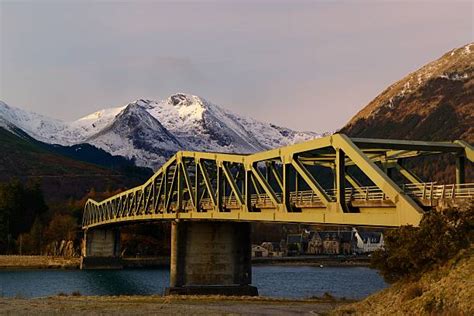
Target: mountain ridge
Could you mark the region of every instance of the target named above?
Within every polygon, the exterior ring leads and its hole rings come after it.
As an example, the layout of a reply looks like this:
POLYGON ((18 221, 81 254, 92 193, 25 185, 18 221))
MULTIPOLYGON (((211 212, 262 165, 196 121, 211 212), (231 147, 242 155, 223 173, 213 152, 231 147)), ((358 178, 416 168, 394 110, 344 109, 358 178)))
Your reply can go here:
POLYGON ((114 155, 120 155, 136 161, 137 165, 156 169, 178 150, 238 153, 251 153, 292 144, 322 136, 316 133, 296 131, 236 114, 195 95, 178 93, 160 101, 145 99, 139 99, 122 106, 103 109, 71 122, 65 122, 27 111, 12 107, 0 101, 0 117, 38 140, 52 144, 69 145, 89 143, 114 155))
POLYGON ((353 137, 366 137, 410 139, 415 139, 432 141, 461 139, 474 143, 474 93, 474 44, 470 43, 461 47, 451 50, 440 57, 406 76, 388 87, 357 113, 340 131, 353 137))
POLYGON ((23 181, 40 180, 41 186, 48 201, 63 201, 73 198, 78 199, 82 198, 93 188, 99 191, 129 187, 142 183, 152 174, 151 170, 137 167, 131 162, 122 157, 115 157, 91 145, 84 144, 71 146, 52 145, 38 141, 21 130, 8 130, 0 126, 0 177, 0 181, 10 181, 15 178, 23 181))

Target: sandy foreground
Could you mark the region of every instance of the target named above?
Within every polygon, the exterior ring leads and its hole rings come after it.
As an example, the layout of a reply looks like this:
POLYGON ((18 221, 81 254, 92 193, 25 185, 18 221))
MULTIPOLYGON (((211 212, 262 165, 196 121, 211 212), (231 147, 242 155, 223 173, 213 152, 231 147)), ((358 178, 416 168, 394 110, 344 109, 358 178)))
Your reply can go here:
POLYGON ((333 299, 285 300, 278 299, 246 297, 235 298, 215 296, 199 297, 184 297, 172 296, 167 297, 157 296, 56 296, 45 298, 28 299, 16 298, 0 298, 0 314, 21 315, 87 315, 102 315, 106 314, 121 315, 218 315, 323 315, 350 301, 337 301, 333 299))

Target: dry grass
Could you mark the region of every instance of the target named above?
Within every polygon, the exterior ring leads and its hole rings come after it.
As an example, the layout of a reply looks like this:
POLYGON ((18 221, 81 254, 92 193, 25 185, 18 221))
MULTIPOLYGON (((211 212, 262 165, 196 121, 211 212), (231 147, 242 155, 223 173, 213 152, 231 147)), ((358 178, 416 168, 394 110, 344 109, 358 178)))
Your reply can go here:
POLYGON ((362 301, 338 308, 333 313, 337 315, 455 315, 474 315, 474 246, 469 249, 464 250, 456 257, 445 265, 425 274, 417 281, 406 281, 397 283, 388 288, 369 297, 362 301))
POLYGON ((79 268, 80 258, 67 258, 61 257, 39 256, 0 256, 0 268, 6 268, 10 269, 17 268, 25 269, 30 268, 35 268, 70 269, 79 268))

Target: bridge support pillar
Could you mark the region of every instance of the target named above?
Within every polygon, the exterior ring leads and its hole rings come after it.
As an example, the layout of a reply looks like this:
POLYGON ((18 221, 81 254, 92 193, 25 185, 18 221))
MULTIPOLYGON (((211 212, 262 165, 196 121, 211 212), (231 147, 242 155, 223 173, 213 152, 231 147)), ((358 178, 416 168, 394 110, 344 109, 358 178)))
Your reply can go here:
POLYGON ((456 184, 461 184, 465 183, 465 157, 461 156, 460 156, 456 158, 456 184))
POLYGON ((117 228, 107 229, 89 229, 84 232, 84 237, 82 246, 81 269, 119 269, 123 268, 120 256, 120 232, 117 228))
POLYGON ((236 222, 215 222, 181 221, 172 223, 170 281, 170 286, 166 291, 166 295, 237 295, 241 296, 245 295, 254 296, 258 295, 257 287, 250 286, 251 280, 251 243, 250 236, 251 232, 250 223, 236 222))

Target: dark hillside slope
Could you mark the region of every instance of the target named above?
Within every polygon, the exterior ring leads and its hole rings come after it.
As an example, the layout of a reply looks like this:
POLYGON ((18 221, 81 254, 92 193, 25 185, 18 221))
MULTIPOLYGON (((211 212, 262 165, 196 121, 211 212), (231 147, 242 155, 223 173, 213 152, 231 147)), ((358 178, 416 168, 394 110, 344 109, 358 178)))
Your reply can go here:
POLYGON ((81 198, 92 189, 98 191, 113 190, 119 188, 126 188, 140 184, 152 173, 146 170, 142 174, 133 169, 129 173, 127 169, 110 169, 99 165, 71 158, 57 153, 62 150, 67 154, 68 148, 50 150, 49 146, 36 141, 18 131, 14 134, 0 127, 0 181, 8 181, 14 178, 22 180, 39 179, 47 200, 56 202, 72 198, 81 198))
POLYGON ((417 139, 433 141, 462 139, 474 143, 474 44, 469 44, 463 47, 450 51, 437 60, 428 64, 397 82, 386 89, 358 113, 340 131, 355 137, 372 137, 398 139, 417 139))

